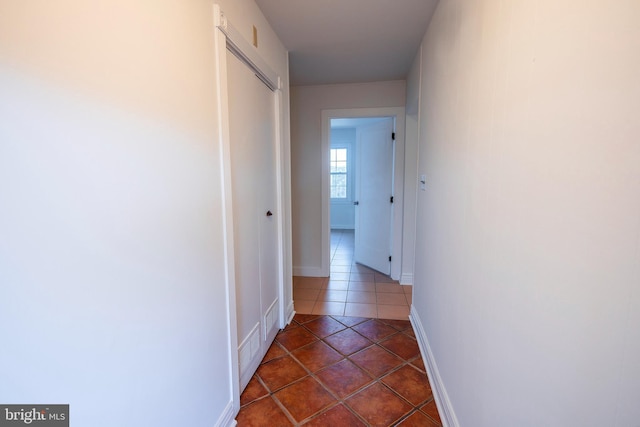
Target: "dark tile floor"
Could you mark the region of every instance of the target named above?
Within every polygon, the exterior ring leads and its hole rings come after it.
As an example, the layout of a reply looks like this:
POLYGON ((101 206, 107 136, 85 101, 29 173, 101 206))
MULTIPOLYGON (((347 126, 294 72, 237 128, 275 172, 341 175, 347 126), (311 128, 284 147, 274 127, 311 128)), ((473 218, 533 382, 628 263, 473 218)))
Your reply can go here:
POLYGON ((305 315, 297 314, 290 325, 279 333, 241 397, 241 408, 237 418, 238 426, 265 426, 274 427, 297 426, 420 426, 437 427, 441 423, 416 340, 409 321, 318 315, 305 315))

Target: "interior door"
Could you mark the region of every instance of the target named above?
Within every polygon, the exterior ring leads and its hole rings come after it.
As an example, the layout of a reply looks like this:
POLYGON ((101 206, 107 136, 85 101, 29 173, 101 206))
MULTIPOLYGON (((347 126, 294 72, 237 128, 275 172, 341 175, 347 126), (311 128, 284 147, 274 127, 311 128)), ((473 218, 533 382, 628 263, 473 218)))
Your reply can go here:
POLYGON ((385 118, 378 122, 358 127, 356 162, 356 188, 355 251, 354 255, 355 261, 388 275, 390 271, 392 210, 394 149, 394 143, 392 138, 393 126, 393 118, 385 118))
POLYGON ((276 334, 278 321, 278 261, 277 222, 275 221, 277 197, 276 190, 275 139, 275 100, 273 92, 260 80, 248 66, 231 53, 227 51, 227 61, 230 135, 231 179, 233 206, 237 326, 239 348, 240 380, 241 390, 245 387, 276 334))

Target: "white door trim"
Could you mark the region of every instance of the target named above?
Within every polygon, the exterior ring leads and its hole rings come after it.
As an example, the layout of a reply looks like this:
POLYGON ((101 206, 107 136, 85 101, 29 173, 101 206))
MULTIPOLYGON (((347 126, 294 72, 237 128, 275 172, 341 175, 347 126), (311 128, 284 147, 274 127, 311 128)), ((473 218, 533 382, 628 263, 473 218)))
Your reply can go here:
POLYGON ((322 229, 321 250, 321 267, 320 276, 329 277, 330 267, 330 203, 329 180, 330 121, 334 118, 396 117, 395 130, 396 136, 394 174, 394 198, 392 242, 391 278, 399 280, 402 262, 402 233, 404 194, 404 167, 405 133, 405 107, 382 107, 375 108, 334 109, 322 110, 321 117, 321 123, 322 139, 321 143, 322 161, 321 165, 322 179, 321 183, 322 205, 321 225, 322 229))
MULTIPOLYGON (((281 89, 282 80, 266 63, 225 17, 218 4, 213 4, 214 25, 218 30, 214 32, 214 52, 216 67, 215 78, 217 93, 217 122, 218 136, 217 146, 221 157, 220 172, 222 180, 223 236, 224 241, 226 305, 228 318, 227 335, 230 354, 228 368, 231 375, 230 392, 232 399, 233 414, 237 414, 240 408, 240 381, 237 330, 236 299, 236 290, 232 198, 229 107, 227 71, 227 53, 228 49, 255 71, 257 76, 273 91, 276 115, 275 119, 276 165, 277 197, 276 203, 279 208, 286 206, 284 198, 286 193, 284 186, 281 152, 283 144, 283 128, 282 124, 284 115, 281 89)), ((283 327, 285 323, 284 275, 286 271, 284 253, 285 242, 284 219, 285 209, 280 209, 277 220, 278 226, 278 279, 279 313, 278 326, 283 327)))

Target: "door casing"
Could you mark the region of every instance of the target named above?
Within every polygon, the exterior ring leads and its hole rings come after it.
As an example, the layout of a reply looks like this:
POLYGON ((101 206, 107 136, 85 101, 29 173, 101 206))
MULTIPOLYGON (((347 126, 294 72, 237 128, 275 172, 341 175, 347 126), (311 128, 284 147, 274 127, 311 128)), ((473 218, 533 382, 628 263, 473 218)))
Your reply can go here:
POLYGON ((322 132, 321 151, 323 155, 321 166, 322 175, 321 188, 322 205, 321 224, 322 230, 321 251, 322 255, 319 276, 328 278, 330 270, 330 195, 329 180, 330 173, 329 163, 331 119, 342 118, 395 117, 396 133, 394 175, 394 198, 392 242, 391 247, 392 251, 391 272, 390 276, 397 281, 400 277, 402 254, 402 242, 404 191, 404 162, 405 128, 405 107, 382 107, 373 108, 335 109, 323 110, 321 114, 322 132))

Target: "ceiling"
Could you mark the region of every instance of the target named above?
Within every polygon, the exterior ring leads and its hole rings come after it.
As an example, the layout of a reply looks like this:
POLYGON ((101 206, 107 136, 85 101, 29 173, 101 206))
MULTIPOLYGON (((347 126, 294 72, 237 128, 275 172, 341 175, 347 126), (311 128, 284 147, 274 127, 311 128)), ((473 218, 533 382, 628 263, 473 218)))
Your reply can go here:
POLYGON ((425 32, 438 0, 255 0, 289 52, 290 85, 309 85, 379 81, 405 79, 425 32))

